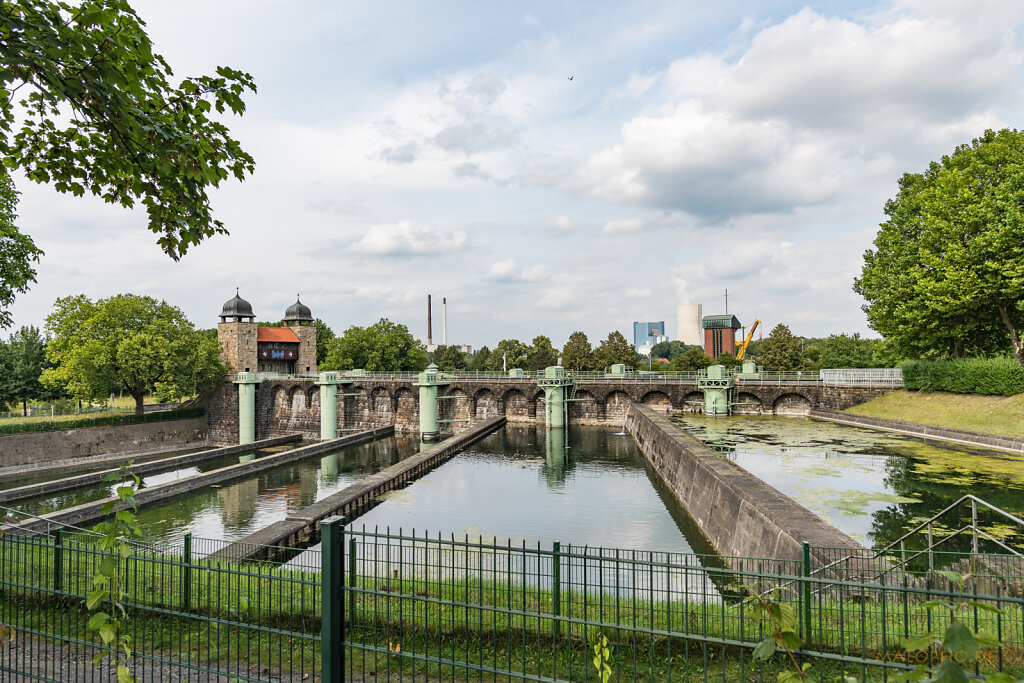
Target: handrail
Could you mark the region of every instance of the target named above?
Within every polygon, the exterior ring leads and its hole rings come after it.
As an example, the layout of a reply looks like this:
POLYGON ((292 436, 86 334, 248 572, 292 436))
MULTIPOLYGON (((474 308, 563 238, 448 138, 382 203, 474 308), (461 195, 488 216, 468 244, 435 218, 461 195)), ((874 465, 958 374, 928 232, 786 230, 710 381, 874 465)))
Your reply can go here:
MULTIPOLYGON (((57 521, 47 517, 0 505, 0 510, 5 513, 4 523, 9 527, 31 535, 42 536, 51 536, 52 527, 59 529, 70 529, 89 536, 102 537, 101 533, 66 523, 57 521), (41 521, 46 522, 46 531, 39 531, 22 527, 19 520, 8 521, 8 513, 13 513, 41 521)), ((156 550, 156 546, 129 539, 128 544, 133 546, 150 550, 156 550)))

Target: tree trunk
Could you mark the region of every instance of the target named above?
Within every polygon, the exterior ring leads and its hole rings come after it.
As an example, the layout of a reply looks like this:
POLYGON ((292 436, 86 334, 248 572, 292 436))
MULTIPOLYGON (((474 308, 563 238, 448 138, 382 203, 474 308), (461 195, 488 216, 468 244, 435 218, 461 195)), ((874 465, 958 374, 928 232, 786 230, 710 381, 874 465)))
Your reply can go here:
POLYGON ((953 346, 953 354, 954 358, 963 358, 965 354, 964 353, 964 341, 961 339, 955 339, 953 346))
POLYGON ((1010 317, 1008 308, 1006 302, 1000 302, 998 305, 1001 317, 1010 334, 1014 357, 1019 363, 1024 364, 1024 341, 1019 334, 1017 329, 1010 317))
POLYGON ((28 416, 27 407, 27 400, 23 398, 23 417, 27 417, 28 416))
POLYGON ((136 404, 135 409, 135 414, 140 415, 144 413, 144 408, 143 406, 145 393, 139 393, 131 392, 131 396, 135 399, 136 404))

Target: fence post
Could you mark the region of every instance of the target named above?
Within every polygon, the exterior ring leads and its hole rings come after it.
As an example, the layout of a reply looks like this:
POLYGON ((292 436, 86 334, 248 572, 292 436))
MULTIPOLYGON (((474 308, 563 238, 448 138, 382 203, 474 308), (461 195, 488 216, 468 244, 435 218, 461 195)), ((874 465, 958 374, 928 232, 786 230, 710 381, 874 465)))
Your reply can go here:
POLYGON ((805 540, 803 543, 803 574, 805 578, 803 594, 804 609, 803 620, 804 639, 806 647, 811 644, 811 629, 812 625, 811 604, 811 584, 810 580, 811 574, 810 545, 805 540))
POLYGON ((560 573, 560 541, 555 541, 553 545, 553 635, 556 643, 560 636, 560 622, 558 618, 561 616, 560 573))
POLYGON ((344 679, 344 533, 343 518, 335 516, 321 521, 322 558, 321 575, 321 683, 342 683, 344 679))
POLYGON ((59 592, 63 590, 63 548, 62 531, 59 527, 53 532, 54 539, 53 543, 54 553, 53 578, 53 586, 55 591, 59 592))
POLYGON ((182 610, 186 612, 190 611, 191 607, 191 590, 192 586, 191 575, 192 553, 191 554, 192 537, 192 533, 186 533, 183 540, 182 575, 182 584, 183 588, 182 599, 182 610))

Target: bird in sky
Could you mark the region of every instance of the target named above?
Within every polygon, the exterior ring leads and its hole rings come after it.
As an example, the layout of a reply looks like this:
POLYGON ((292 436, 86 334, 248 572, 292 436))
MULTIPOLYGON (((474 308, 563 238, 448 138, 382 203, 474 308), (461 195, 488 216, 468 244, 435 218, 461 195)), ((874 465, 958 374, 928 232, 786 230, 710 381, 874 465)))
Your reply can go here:
POLYGON ((570 81, 573 81, 574 77, 575 76, 572 76, 568 77, 569 82, 570 81))

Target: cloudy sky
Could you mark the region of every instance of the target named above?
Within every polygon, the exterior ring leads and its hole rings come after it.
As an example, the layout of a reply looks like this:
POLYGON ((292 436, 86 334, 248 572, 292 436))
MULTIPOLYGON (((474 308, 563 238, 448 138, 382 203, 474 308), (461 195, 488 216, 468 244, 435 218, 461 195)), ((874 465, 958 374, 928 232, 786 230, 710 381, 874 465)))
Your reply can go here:
POLYGON ((199 327, 210 327, 237 285, 261 319, 279 319, 296 294, 337 332, 389 316, 425 339, 425 297, 449 298, 449 342, 493 345, 499 338, 548 334, 559 346, 575 328, 601 338, 614 328, 630 334, 633 320, 665 320, 674 332, 676 303, 703 303, 705 314, 724 311, 723 290, 741 321, 786 322, 798 335, 869 331, 851 285, 901 173, 916 170, 990 128, 1021 127, 1024 4, 1017 0, 900 0, 879 3, 682 0, 678 2, 334 2, 134 1, 158 48, 179 76, 209 73, 223 63, 252 73, 259 87, 244 117, 227 122, 258 164, 253 177, 214 192, 214 209, 232 234, 211 239, 174 264, 157 247, 143 214, 61 194, 18 177, 20 224, 46 252, 34 287, 13 308, 17 324, 41 324, 56 297, 79 292, 97 298, 126 291, 160 297, 182 308, 199 327))

